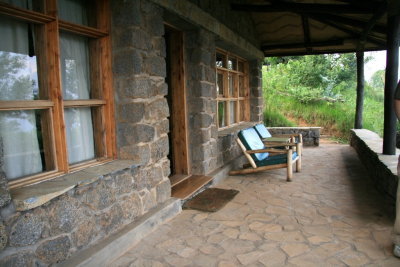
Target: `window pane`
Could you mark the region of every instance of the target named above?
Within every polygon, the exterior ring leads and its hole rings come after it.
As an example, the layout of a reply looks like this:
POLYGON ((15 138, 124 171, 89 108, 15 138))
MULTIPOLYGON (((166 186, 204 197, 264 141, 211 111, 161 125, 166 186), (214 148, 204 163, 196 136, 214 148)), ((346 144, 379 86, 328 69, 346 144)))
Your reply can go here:
POLYGON ((222 54, 218 53, 216 53, 216 67, 221 67, 226 68, 226 56, 222 54))
POLYGON ((39 173, 46 169, 44 155, 43 142, 48 141, 42 139, 41 122, 43 118, 42 113, 44 111, 36 110, 26 110, 22 111, 0 111, 0 141, 3 145, 4 155, 4 170, 8 179, 10 180, 24 176, 39 173))
POLYGON ((224 127, 226 126, 225 115, 226 114, 225 111, 225 102, 219 102, 218 105, 218 119, 219 127, 224 127))
POLYGON ((233 70, 237 70, 237 59, 232 57, 229 57, 228 62, 228 69, 233 70))
POLYGON ((94 148, 93 126, 92 119, 92 113, 91 109, 87 107, 88 108, 69 108, 65 109, 65 119, 67 140, 68 156, 69 163, 73 164, 92 159, 95 157, 94 148))
POLYGON ((248 112, 246 108, 245 102, 246 103, 243 99, 241 102, 240 100, 240 112, 239 121, 246 121, 246 112, 248 112))
POLYGON ((244 63, 240 61, 238 63, 238 69, 240 72, 244 72, 244 63))
POLYGON ((20 8, 41 12, 43 11, 43 4, 42 6, 43 1, 39 0, 0 0, 0 2, 6 3, 20 8))
POLYGON ((61 65, 63 93, 63 97, 65 100, 84 99, 90 99, 90 86, 89 63, 89 54, 88 39, 83 37, 67 33, 60 33, 61 59, 61 65))
POLYGON ((230 103, 229 101, 230 114, 229 118, 230 116, 229 123, 231 124, 236 123, 236 103, 235 101, 231 101, 230 103))
POLYGON ((244 85, 244 76, 239 76, 239 89, 240 97, 245 97, 246 95, 246 89, 244 85))
POLYGON ((232 74, 228 74, 228 78, 229 90, 229 96, 232 97, 235 95, 234 88, 234 78, 232 74))
POLYGON ((218 73, 217 76, 217 95, 219 96, 223 96, 224 94, 223 74, 222 73, 218 73))
POLYGON ((37 68, 37 63, 34 48, 34 35, 33 26, 22 22, 3 17, 0 17, 0 35, 2 39, 0 43, 0 100, 33 100, 39 98, 39 94, 37 68))
POLYGON ((77 24, 95 27, 95 12, 89 12, 95 10, 94 1, 76 0, 59 0, 58 5, 59 17, 63 20, 77 24))

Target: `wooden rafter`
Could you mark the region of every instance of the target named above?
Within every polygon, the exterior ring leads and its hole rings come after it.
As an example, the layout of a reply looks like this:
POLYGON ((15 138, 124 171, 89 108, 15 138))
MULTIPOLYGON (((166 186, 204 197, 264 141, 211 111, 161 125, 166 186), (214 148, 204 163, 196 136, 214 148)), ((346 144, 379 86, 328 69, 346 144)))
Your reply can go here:
POLYGON ((280 44, 268 45, 263 45, 261 49, 264 51, 270 50, 281 49, 294 49, 298 48, 317 47, 327 47, 332 46, 343 45, 344 41, 343 39, 334 39, 336 40, 331 40, 322 42, 318 42, 300 43, 280 44))
POLYGON ((301 16, 302 20, 302 24, 304 37, 304 40, 307 51, 312 51, 312 49, 310 45, 311 39, 310 34, 310 30, 309 26, 308 17, 304 15, 301 16))
POLYGON ((387 9, 387 7, 386 3, 383 3, 373 16, 371 18, 366 25, 360 37, 359 42, 357 49, 359 51, 360 51, 364 50, 365 42, 370 32, 377 22, 385 13, 387 9))
MULTIPOLYGON (((339 23, 327 19, 326 20, 324 16, 316 15, 310 15, 310 19, 311 18, 325 24, 335 28, 350 35, 350 36, 355 38, 358 39, 362 36, 362 32, 356 31, 348 27, 339 23)), ((383 41, 377 38, 370 36, 366 36, 366 40, 370 42, 380 46, 385 45, 385 41, 383 41)))
POLYGON ((370 14, 374 13, 375 9, 375 5, 365 5, 362 7, 350 5, 340 4, 305 4, 301 3, 281 2, 270 4, 231 4, 232 10, 239 11, 262 12, 266 13, 271 12, 282 12, 305 13, 310 13, 329 14, 333 13, 338 14, 370 14))
MULTIPOLYGON (((369 21, 363 21, 358 19, 341 16, 332 14, 324 14, 324 18, 332 21, 339 22, 339 23, 363 29, 367 26, 368 22, 369 21)), ((378 25, 376 23, 372 29, 372 31, 381 34, 386 34, 387 30, 386 26, 378 25)), ((319 14, 315 14, 313 15, 317 15, 319 14)))

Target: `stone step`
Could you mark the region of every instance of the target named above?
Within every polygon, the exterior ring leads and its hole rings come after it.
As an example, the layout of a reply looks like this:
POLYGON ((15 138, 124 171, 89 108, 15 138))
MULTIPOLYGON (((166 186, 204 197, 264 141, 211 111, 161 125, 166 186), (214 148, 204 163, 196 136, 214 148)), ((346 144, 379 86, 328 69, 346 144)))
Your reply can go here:
POLYGON ((173 186, 171 190, 172 191, 171 193, 172 197, 182 199, 186 199, 193 195, 205 185, 212 181, 213 178, 209 176, 199 175, 190 175, 192 176, 188 177, 179 183, 173 186))

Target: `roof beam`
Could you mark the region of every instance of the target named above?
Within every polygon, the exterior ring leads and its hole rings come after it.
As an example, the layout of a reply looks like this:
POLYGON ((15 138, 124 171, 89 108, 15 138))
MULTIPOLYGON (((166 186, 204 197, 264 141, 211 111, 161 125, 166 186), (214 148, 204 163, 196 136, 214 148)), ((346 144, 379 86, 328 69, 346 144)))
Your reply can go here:
MULTIPOLYGON (((307 52, 306 50, 302 51, 291 51, 277 52, 279 53, 274 52, 268 53, 268 51, 264 52, 265 57, 272 57, 293 56, 314 55, 325 54, 329 54, 346 53, 350 53, 357 52, 353 49, 345 49, 341 50, 333 49, 327 49, 325 50, 314 50, 311 52, 307 52)), ((368 51, 377 51, 384 50, 387 48, 383 46, 378 47, 373 49, 369 49, 368 51)))
MULTIPOLYGON (((331 21, 326 19, 322 16, 318 15, 310 15, 310 19, 311 18, 325 24, 335 28, 350 35, 358 40, 361 36, 363 34, 347 27, 331 21)), ((384 46, 386 45, 385 41, 380 40, 380 39, 369 36, 367 36, 367 41, 368 41, 375 44, 380 46, 384 46)))
POLYGON ((304 40, 306 47, 307 51, 311 52, 312 50, 311 46, 310 45, 311 40, 310 35, 310 30, 309 26, 308 17, 304 15, 301 16, 302 22, 303 32, 304 36, 304 40))
POLYGON ((263 45, 261 48, 262 51, 272 50, 279 49, 294 49, 298 48, 317 47, 326 47, 339 45, 343 45, 344 41, 343 39, 336 39, 334 40, 325 41, 319 42, 299 43, 275 44, 273 45, 263 45))
MULTIPOLYGON (((367 21, 363 21, 353 18, 346 17, 330 14, 324 14, 324 18, 333 21, 338 22, 351 26, 364 29, 368 23, 367 21)), ((382 34, 386 34, 387 30, 388 29, 384 26, 375 24, 371 31, 382 34)))
POLYGON ((352 5, 338 4, 305 4, 301 3, 281 2, 270 4, 231 4, 232 10, 239 11, 262 12, 282 12, 305 13, 312 13, 327 14, 332 13, 341 14, 345 13, 350 14, 372 14, 375 10, 375 6, 371 5, 366 5, 362 7, 356 7, 352 5))
POLYGON ((386 3, 383 3, 368 22, 365 27, 360 37, 358 45, 357 50, 360 51, 364 50, 365 42, 367 39, 369 34, 372 30, 379 19, 386 13, 387 7, 386 3))

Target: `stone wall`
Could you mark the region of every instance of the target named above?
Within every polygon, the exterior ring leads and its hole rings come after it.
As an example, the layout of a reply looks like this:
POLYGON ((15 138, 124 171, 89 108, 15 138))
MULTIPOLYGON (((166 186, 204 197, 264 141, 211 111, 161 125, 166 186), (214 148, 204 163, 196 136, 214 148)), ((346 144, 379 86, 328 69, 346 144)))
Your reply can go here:
POLYGON ((154 200, 156 189, 161 186, 165 191, 170 186, 168 177, 170 173, 170 164, 168 159, 169 147, 168 135, 169 129, 169 109, 166 97, 169 88, 165 82, 166 73, 164 29, 162 9, 147 1, 120 1, 112 1, 113 9, 113 26, 112 30, 113 42, 113 74, 115 93, 115 99, 118 157, 122 159, 129 159, 142 166, 147 174, 144 176, 153 176, 158 178, 151 190, 141 192, 154 200))
POLYGON ((246 1, 235 0, 237 1, 215 0, 189 0, 194 4, 220 21, 232 30, 239 33, 243 37, 247 40, 254 45, 258 47, 259 43, 255 29, 254 23, 252 19, 250 14, 246 12, 232 11, 229 2, 242 3, 246 1))
POLYGON ((273 135, 286 134, 302 134, 303 141, 303 145, 306 146, 319 146, 320 135, 320 131, 321 127, 268 127, 269 132, 273 135))
MULTIPOLYGON (((169 110, 166 98, 168 87, 165 82, 166 72, 166 49, 164 37, 163 9, 151 1, 145 0, 111 0, 112 24, 112 53, 115 108, 116 140, 119 160, 100 166, 89 168, 23 189, 31 192, 33 197, 24 199, 27 203, 41 199, 43 203, 24 209, 13 203, 17 200, 15 192, 10 192, 15 201, 10 201, 10 195, 2 169, 2 148, 0 139, 0 266, 41 266, 52 265, 70 258, 76 252, 91 247, 169 200, 171 192, 169 177, 170 171, 168 134, 169 130, 169 110), (50 188, 56 191, 56 195, 47 194, 44 200, 37 194, 50 188)), ((241 154, 235 142, 236 133, 240 129, 230 128, 227 133, 218 132, 216 117, 215 63, 216 35, 207 29, 192 27, 192 30, 185 32, 185 45, 190 164, 192 174, 207 174, 227 163, 241 154)), ((251 114, 251 121, 262 121, 262 109, 260 60, 254 60, 250 60, 251 114)))
POLYGON ((216 168, 217 143, 216 139, 217 127, 217 118, 216 113, 217 107, 215 81, 216 81, 215 62, 215 48, 214 35, 204 30, 190 31, 185 33, 186 75, 187 101, 189 133, 189 147, 191 162, 191 172, 194 174, 204 174, 208 173, 216 168))
MULTIPOLYGON (((215 55, 216 47, 215 42, 216 36, 209 32, 204 30, 185 32, 186 48, 186 63, 188 100, 189 142, 189 147, 191 159, 191 172, 194 174, 207 174, 222 166, 242 154, 235 140, 237 133, 240 129, 245 128, 247 124, 237 126, 226 129, 222 133, 218 130, 216 113, 217 109, 216 92, 216 85, 215 55)), ((261 60, 249 60, 250 102, 250 120, 254 122, 260 122, 263 118, 263 108, 262 87, 261 60)))
POLYGON ((399 154, 399 149, 396 149, 396 155, 382 155, 382 148, 383 140, 374 132, 364 129, 357 130, 353 129, 351 132, 351 137, 350 144, 356 151, 365 168, 366 168, 370 178, 373 180, 375 187, 394 203, 396 199, 397 186, 398 182, 397 169, 397 161, 399 154))
POLYGON ((170 173, 168 155, 169 109, 165 97, 168 89, 164 80, 166 75, 163 12, 161 8, 144 0, 121 1, 111 1, 112 19, 112 44, 113 74, 115 98, 115 120, 117 132, 117 140, 118 158, 126 161, 114 161, 103 166, 91 168, 30 187, 39 193, 31 200, 35 202, 46 185, 63 184, 63 179, 83 179, 90 174, 90 181, 74 184, 73 188, 48 201, 43 205, 27 210, 18 211, 14 203, 10 201, 9 192, 6 186, 4 174, 1 169, 3 163, 0 159, 0 266, 43 266, 55 264, 69 258, 76 252, 90 247, 136 220, 154 208, 170 199, 171 189, 168 177, 170 173), (101 169, 112 169, 113 171, 99 173, 101 169))

